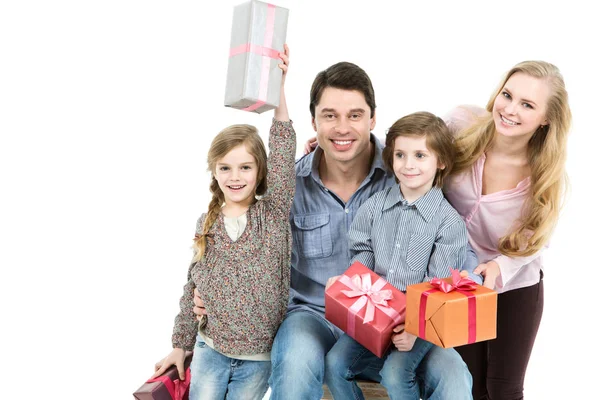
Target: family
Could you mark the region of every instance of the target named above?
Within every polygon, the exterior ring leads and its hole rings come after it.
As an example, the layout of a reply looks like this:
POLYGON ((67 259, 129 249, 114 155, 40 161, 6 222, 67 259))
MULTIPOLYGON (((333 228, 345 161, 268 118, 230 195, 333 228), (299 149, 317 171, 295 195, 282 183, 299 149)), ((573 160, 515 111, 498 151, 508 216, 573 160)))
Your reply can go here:
POLYGON ((525 373, 541 319, 543 307, 543 253, 558 219, 564 188, 566 147, 571 118, 563 77, 554 65, 539 60, 519 63, 506 74, 484 108, 465 106, 451 110, 443 119, 425 111, 400 117, 387 131, 384 142, 373 135, 377 115, 374 89, 366 72, 353 63, 339 62, 318 73, 310 90, 310 110, 316 138, 305 145, 306 156, 295 162, 296 136, 288 112, 284 88, 289 64, 289 50, 286 45, 279 66, 283 73, 279 101, 269 133, 269 155, 255 127, 248 125, 231 125, 216 135, 207 154, 212 201, 197 223, 194 251, 172 336, 173 351, 156 365, 156 377, 175 364, 183 380, 185 352, 192 351, 190 399, 262 399, 270 386, 272 400, 321 399, 325 383, 336 399, 364 399, 356 379, 379 381, 391 399, 523 399, 525 373), (394 329, 392 350, 380 359, 324 318, 324 290, 358 260, 403 292, 412 284, 450 275, 450 267, 498 292, 497 339, 445 350, 406 332, 401 324, 394 329))

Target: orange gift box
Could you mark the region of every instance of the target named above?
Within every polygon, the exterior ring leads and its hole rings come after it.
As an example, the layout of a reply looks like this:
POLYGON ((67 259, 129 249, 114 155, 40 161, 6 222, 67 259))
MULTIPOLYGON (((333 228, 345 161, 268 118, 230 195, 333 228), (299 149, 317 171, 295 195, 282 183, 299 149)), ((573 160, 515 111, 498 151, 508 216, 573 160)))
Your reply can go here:
POLYGON ((374 354, 380 358, 385 355, 391 344, 392 329, 404 321, 406 305, 406 299, 404 294, 359 262, 354 262, 341 277, 325 291, 325 317, 374 354))
POLYGON ((406 331, 443 348, 449 348, 496 338, 497 293, 466 278, 461 278, 458 271, 452 270, 452 278, 434 279, 432 281, 408 286, 406 294, 407 300, 407 312, 405 326, 406 331))

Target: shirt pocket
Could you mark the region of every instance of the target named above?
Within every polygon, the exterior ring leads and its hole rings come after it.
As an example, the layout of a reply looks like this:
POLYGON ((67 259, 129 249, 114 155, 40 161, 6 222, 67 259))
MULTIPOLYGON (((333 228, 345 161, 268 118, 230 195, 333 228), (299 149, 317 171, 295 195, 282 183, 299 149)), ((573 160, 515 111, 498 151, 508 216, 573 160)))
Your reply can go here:
POLYGON ((294 216, 294 238, 297 247, 302 256, 307 259, 322 258, 331 256, 333 252, 333 248, 329 221, 331 216, 327 213, 321 213, 319 214, 300 214, 294 216))
POLYGON ((408 266, 411 271, 425 272, 428 266, 434 240, 431 236, 413 233, 410 237, 406 255, 406 261, 408 266))

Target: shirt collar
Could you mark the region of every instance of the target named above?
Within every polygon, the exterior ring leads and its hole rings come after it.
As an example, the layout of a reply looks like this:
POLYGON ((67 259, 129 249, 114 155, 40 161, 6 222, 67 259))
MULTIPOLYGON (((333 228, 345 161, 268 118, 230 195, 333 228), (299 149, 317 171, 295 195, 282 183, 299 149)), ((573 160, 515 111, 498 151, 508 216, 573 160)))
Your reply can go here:
POLYGON ((401 205, 408 206, 414 206, 426 222, 430 222, 431 221, 444 197, 441 188, 437 187, 433 187, 424 195, 412 203, 409 204, 400 191, 400 185, 398 184, 391 187, 386 197, 383 208, 384 211, 400 203, 401 205))
MULTIPOLYGON (((323 151, 318 145, 315 150, 306 157, 311 157, 302 167, 298 172, 298 176, 305 177, 312 175, 316 182, 321 182, 318 169, 321 158, 323 154, 323 151)), ((376 136, 371 133, 370 136, 370 140, 374 145, 375 151, 373 160, 368 177, 373 175, 378 168, 385 173, 386 169, 382 156, 383 146, 377 138, 376 136)))

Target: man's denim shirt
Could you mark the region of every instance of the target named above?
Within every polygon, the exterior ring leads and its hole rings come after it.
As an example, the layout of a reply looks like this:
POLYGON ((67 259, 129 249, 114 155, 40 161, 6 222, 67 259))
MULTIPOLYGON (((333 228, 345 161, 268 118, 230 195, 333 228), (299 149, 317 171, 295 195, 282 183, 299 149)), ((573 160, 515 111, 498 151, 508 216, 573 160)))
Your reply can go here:
POLYGON ((293 236, 290 300, 288 312, 300 308, 308 308, 324 315, 324 287, 329 277, 343 274, 348 267, 351 259, 348 242, 348 232, 353 219, 362 203, 376 193, 395 183, 394 176, 386 170, 382 157, 383 146, 372 133, 370 139, 374 145, 375 153, 369 173, 358 189, 346 204, 323 185, 320 178, 318 168, 323 151, 318 146, 315 151, 296 162, 296 191, 290 217, 293 236))
MULTIPOLYGON (((358 189, 346 204, 323 185, 320 178, 318 168, 323 151, 319 147, 296 162, 296 190, 290 216, 293 239, 291 266, 291 279, 289 313, 299 309, 312 310, 324 316, 324 289, 328 278, 343 274, 348 267, 351 260, 348 238, 348 232, 353 219, 361 205, 374 194, 388 187, 396 184, 393 173, 387 171, 382 158, 383 146, 372 133, 370 139, 375 146, 375 152, 369 173, 358 189)), ((471 272, 478 264, 476 255, 468 245, 467 259, 464 268, 471 272)), ((470 273, 470 277, 481 283, 481 277, 470 273)))

